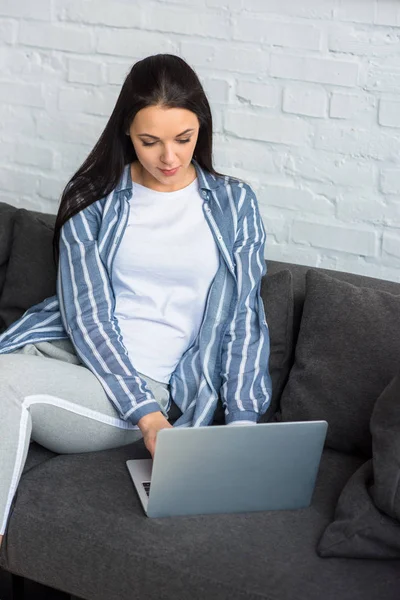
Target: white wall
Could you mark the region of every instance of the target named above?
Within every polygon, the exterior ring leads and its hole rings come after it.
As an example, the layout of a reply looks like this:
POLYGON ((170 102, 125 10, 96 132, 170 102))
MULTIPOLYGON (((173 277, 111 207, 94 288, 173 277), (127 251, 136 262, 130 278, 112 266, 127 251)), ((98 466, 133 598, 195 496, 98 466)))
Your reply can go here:
POLYGON ((112 111, 124 78, 134 62, 148 55, 166 51, 183 56, 198 73, 210 101, 215 123, 215 161, 217 170, 246 179, 256 190, 268 234, 267 258, 337 269, 400 281, 400 0, 205 0, 137 1, 0 0, 0 200, 19 206, 56 213, 62 189, 94 145, 112 111))

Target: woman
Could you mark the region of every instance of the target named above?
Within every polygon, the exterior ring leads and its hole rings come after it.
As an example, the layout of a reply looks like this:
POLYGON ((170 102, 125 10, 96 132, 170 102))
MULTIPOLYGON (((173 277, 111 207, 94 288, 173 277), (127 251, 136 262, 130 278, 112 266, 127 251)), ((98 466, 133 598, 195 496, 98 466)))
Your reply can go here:
POLYGON ((128 445, 141 437, 153 458, 158 430, 173 426, 168 419, 171 407, 179 411, 174 427, 203 426, 211 424, 220 394, 227 425, 255 424, 268 407, 271 394, 271 383, 268 369, 269 335, 260 293, 261 277, 267 272, 264 258, 265 232, 255 196, 249 184, 216 172, 212 165, 212 119, 209 104, 197 75, 184 60, 174 55, 160 54, 137 61, 126 78, 112 114, 95 147, 64 189, 55 225, 54 240, 55 259, 58 263, 57 294, 34 306, 0 336, 0 482, 0 537, 4 534, 11 504, 24 466, 31 438, 56 453, 88 452, 128 445))

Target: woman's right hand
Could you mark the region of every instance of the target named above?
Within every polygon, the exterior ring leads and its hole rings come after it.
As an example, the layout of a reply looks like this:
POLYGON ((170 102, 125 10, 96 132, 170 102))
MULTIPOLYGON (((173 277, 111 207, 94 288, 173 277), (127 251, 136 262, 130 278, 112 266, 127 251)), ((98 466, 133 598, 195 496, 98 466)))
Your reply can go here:
POLYGON ((153 459, 154 459, 156 444, 156 440, 158 431, 165 428, 170 428, 174 427, 170 424, 161 411, 157 411, 146 415, 138 421, 138 425, 143 435, 144 442, 153 459))

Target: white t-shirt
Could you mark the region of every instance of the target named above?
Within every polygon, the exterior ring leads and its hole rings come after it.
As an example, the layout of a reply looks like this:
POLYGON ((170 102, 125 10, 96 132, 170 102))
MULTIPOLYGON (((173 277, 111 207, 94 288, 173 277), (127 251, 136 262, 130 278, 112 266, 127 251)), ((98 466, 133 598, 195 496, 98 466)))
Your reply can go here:
POLYGON ((116 299, 115 312, 130 359, 136 370, 160 382, 168 383, 182 355, 196 339, 203 317, 208 293, 219 266, 219 251, 203 211, 203 200, 198 189, 198 178, 184 188, 173 192, 155 191, 134 182, 128 223, 113 264, 112 281, 116 299))

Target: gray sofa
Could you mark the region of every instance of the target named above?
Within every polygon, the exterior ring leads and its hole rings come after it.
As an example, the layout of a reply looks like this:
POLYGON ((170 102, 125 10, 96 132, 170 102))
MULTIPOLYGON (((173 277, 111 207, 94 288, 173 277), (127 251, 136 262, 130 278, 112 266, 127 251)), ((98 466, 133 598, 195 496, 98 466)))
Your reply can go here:
MULTIPOLYGON (((261 285, 271 340, 270 367, 274 390, 271 406, 261 420, 285 421, 324 418, 329 422, 328 433, 311 507, 295 510, 152 519, 145 517, 125 464, 126 459, 150 457, 142 441, 122 448, 85 454, 57 455, 33 441, 12 507, 0 556, 0 567, 7 572, 86 600, 174 599, 271 600, 400 600, 400 458, 400 446, 396 446, 400 438, 400 386, 393 388, 400 365, 400 284, 393 282, 290 264, 267 261, 268 273, 261 285), (391 403, 392 415, 376 413, 376 404, 394 396, 399 400, 391 403)), ((52 262, 51 241, 55 217, 15 208, 0 202, 0 333, 30 306, 55 292, 55 269, 52 262)), ((218 406, 213 425, 223 423, 222 405, 218 406)), ((171 423, 180 411, 174 405, 171 423)))

